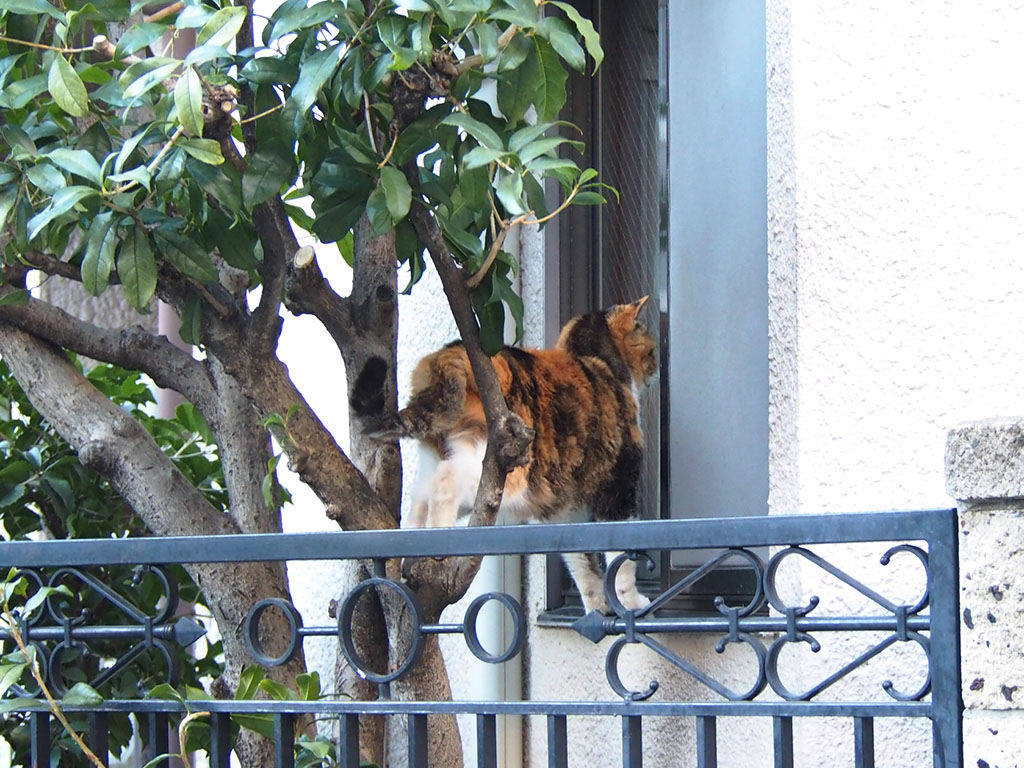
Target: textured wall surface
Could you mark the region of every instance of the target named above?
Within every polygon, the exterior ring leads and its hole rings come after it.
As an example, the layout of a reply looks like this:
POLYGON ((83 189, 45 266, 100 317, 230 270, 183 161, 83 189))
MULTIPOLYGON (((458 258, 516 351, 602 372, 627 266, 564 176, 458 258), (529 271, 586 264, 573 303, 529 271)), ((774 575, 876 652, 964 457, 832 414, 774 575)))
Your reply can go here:
POLYGON ((1024 762, 1021 755, 1024 742, 1024 651, 1020 639, 1024 630, 1024 466, 1024 422, 1005 419, 969 423, 950 432, 947 444, 947 489, 959 502, 959 530, 962 692, 964 703, 964 765, 994 768, 1015 768, 1024 762))
MULTIPOLYGON (((772 512, 837 512, 951 506, 943 481, 946 430, 964 420, 1024 412, 1019 381, 1024 369, 1021 303, 1024 274, 1020 243, 1024 228, 1024 149, 1017 138, 1024 119, 1024 98, 1015 84, 1024 40, 1024 7, 1020 3, 897 1, 813 3, 779 0, 769 3, 769 203, 773 340, 772 383, 772 512)), ((878 739, 880 761, 893 765, 925 764, 930 737, 923 723, 910 723, 878 739)), ((868 573, 876 590, 893 597, 914 578, 898 568, 887 574, 870 563, 877 555, 859 547, 834 553, 834 562, 855 574, 868 573)), ((822 654, 793 662, 808 681, 819 679, 861 648, 855 640, 827 645, 822 654)), ((805 568, 792 576, 800 593, 816 593, 837 611, 855 607, 858 599, 822 582, 820 574, 805 568)), ((849 686, 873 697, 890 664, 920 669, 911 649, 900 649, 909 659, 887 652, 849 686)), ((825 731, 835 750, 804 751, 802 764, 828 766, 852 755, 852 736, 831 723, 825 731)))

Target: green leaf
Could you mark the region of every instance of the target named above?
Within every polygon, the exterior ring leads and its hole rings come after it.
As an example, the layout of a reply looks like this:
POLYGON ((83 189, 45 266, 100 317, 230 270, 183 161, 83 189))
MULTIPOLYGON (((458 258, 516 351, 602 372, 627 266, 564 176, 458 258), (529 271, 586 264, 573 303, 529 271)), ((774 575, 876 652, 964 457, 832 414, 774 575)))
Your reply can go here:
POLYGON ((24 672, 29 668, 29 664, 24 662, 17 664, 6 664, 0 665, 0 697, 10 688, 18 682, 24 672))
POLYGON ((97 296, 103 292, 108 284, 110 273, 114 265, 114 250, 116 243, 116 227, 112 226, 113 212, 107 211, 94 217, 87 234, 85 252, 80 268, 83 286, 90 294, 97 296))
POLYGON ((604 55, 599 36, 591 21, 583 17, 576 8, 567 3, 556 0, 550 0, 551 4, 563 10, 576 27, 578 32, 583 38, 587 51, 595 61, 594 71, 596 72, 603 61, 604 55))
POLYGON ((162 228, 154 231, 153 235, 161 255, 180 272, 203 283, 216 282, 218 275, 217 271, 209 254, 191 238, 169 229, 162 228))
POLYGON ((118 41, 115 50, 115 57, 120 59, 146 47, 160 39, 169 30, 166 25, 154 22, 143 22, 133 26, 122 35, 118 41))
POLYGON ((218 59, 229 59, 233 58, 233 54, 225 46, 208 44, 192 49, 185 58, 185 65, 196 65, 211 61, 218 59))
POLYGON ((295 83, 298 77, 298 70, 293 63, 270 56, 252 59, 245 64, 241 71, 242 77, 251 83, 260 84, 285 84, 290 85, 295 83))
POLYGON ((84 682, 78 682, 73 685, 61 699, 61 703, 65 706, 70 707, 92 707, 101 705, 105 699, 93 688, 84 682))
POLYGON ((61 585, 57 587, 47 586, 41 587, 28 599, 23 607, 22 612, 23 616, 28 616, 35 612, 51 595, 57 594, 72 595, 70 588, 66 585, 61 585))
POLYGON ((533 40, 541 64, 539 86, 533 102, 537 110, 539 122, 554 120, 566 102, 566 84, 568 77, 559 60, 558 56, 547 41, 536 37, 533 40))
POLYGON ((49 206, 31 218, 27 223, 27 236, 30 241, 48 224, 54 219, 70 210, 85 198, 98 194, 97 190, 91 187, 77 186, 70 186, 62 189, 54 195, 49 206))
POLYGON ((296 675, 295 680, 296 686, 301 700, 311 701, 319 700, 321 696, 321 684, 319 675, 316 671, 309 673, 301 673, 296 675))
POLYGON ((191 345, 200 346, 202 339, 202 322, 203 306, 201 298, 197 295, 192 295, 187 302, 181 318, 181 325, 179 332, 182 340, 191 345))
POLYGON ((88 95, 84 84, 75 69, 63 56, 58 54, 54 57, 48 72, 47 87, 59 107, 66 112, 74 117, 82 117, 89 112, 89 104, 88 95))
POLYGON ((101 168, 91 153, 86 150, 74 150, 63 148, 58 148, 49 153, 45 157, 55 164, 67 171, 87 179, 98 185, 101 183, 101 168))
POLYGON ((225 162, 219 143, 213 139, 191 138, 181 142, 181 147, 187 154, 203 163, 211 165, 219 165, 225 162))
MULTIPOLYGON (((516 124, 520 122, 541 89, 542 72, 539 55, 531 38, 523 42, 526 53, 518 66, 505 72, 497 83, 497 99, 499 108, 510 124, 516 124)), ((503 53, 503 65, 505 53, 503 53)))
POLYGON ((192 158, 188 158, 185 164, 188 172, 211 198, 223 209, 232 213, 236 212, 242 207, 241 174, 234 166, 228 163, 213 165, 198 161, 192 158))
POLYGON ((412 190, 403 173, 394 167, 384 166, 381 170, 381 184, 383 188, 387 207, 393 221, 397 222, 404 218, 410 210, 412 190))
POLYGON ((66 180, 63 174, 52 165, 43 161, 25 170, 25 175, 29 181, 44 193, 51 196, 61 189, 66 186, 66 180))
POLYGON ((253 665, 245 667, 239 677, 239 682, 237 687, 235 696, 236 700, 250 700, 254 698, 259 686, 259 682, 265 677, 263 670, 259 666, 253 665))
POLYGON ((170 75, 179 67, 180 63, 177 59, 165 57, 149 57, 131 65, 124 71, 118 80, 126 99, 133 100, 143 95, 154 87, 165 82, 170 75))
POLYGON ((556 52, 574 69, 581 72, 585 70, 586 62, 586 57, 583 49, 578 42, 567 22, 555 17, 544 17, 538 26, 538 33, 546 37, 556 52))
POLYGON ((0 231, 3 231, 6 224, 9 213, 17 199, 17 188, 8 186, 4 191, 0 192, 0 231))
POLYGON ((366 211, 373 233, 378 236, 386 234, 392 227, 392 220, 384 191, 381 187, 377 187, 369 195, 366 202, 366 211))
POLYGON ((116 265, 125 298, 134 307, 141 312, 147 311, 149 303, 155 291, 157 280, 157 267, 147 235, 143 229, 136 227, 122 242, 116 265))
MULTIPOLYGON (((178 113, 179 120, 183 128, 192 136, 201 137, 203 130, 202 98, 203 94, 202 82, 194 67, 189 66, 178 80, 174 90, 174 100, 178 113)), ((220 155, 219 148, 217 154, 220 155)))
POLYGON ((522 177, 516 172, 511 173, 499 170, 494 186, 497 197, 509 214, 517 216, 528 212, 522 201, 523 191, 522 177))
POLYGON ((307 7, 301 7, 285 13, 274 21, 267 43, 276 40, 286 34, 310 27, 318 27, 345 10, 341 3, 327 2, 319 2, 307 7))
POLYGON ((146 699, 167 700, 172 700, 184 704, 185 701, 181 694, 174 687, 167 683, 159 683, 147 692, 145 697, 146 699))
POLYGON ((58 21, 64 21, 64 15, 59 10, 49 3, 44 0, 5 0, 2 4, 2 9, 10 13, 22 15, 32 15, 45 14, 50 16, 58 21))
POLYGON ((202 27, 214 15, 214 11, 206 6, 195 4, 197 5, 188 5, 177 15, 174 25, 176 29, 189 29, 202 27))
POLYGON ((228 6, 217 11, 202 27, 197 35, 196 42, 196 47, 208 44, 216 46, 228 46, 234 39, 236 34, 240 29, 246 17, 246 8, 239 6, 228 6))
POLYGON ((601 194, 594 192, 580 192, 573 198, 572 205, 602 205, 607 203, 607 199, 601 194))
POLYGON ((334 73, 346 49, 345 45, 334 45, 319 51, 308 58, 301 67, 299 77, 287 101, 286 114, 295 134, 299 134, 307 112, 316 100, 321 89, 334 73))
POLYGON ((11 109, 20 109, 24 107, 32 100, 47 90, 47 74, 40 74, 21 80, 16 80, 11 83, 3 90, 3 94, 0 98, 0 107, 5 107, 11 109))
POLYGON ((581 150, 582 146, 579 142, 574 142, 564 137, 556 136, 551 136, 538 139, 530 143, 521 149, 519 155, 521 163, 526 164, 543 155, 549 155, 562 144, 569 143, 581 150))
POLYGON ((486 166, 499 159, 510 155, 507 151, 499 149, 492 149, 488 147, 478 146, 466 154, 463 158, 463 169, 470 170, 486 166))
POLYGON ((247 271, 257 269, 260 264, 256 254, 256 236, 244 221, 236 221, 232 227, 232 220, 219 211, 211 211, 203 232, 214 241, 221 256, 233 267, 247 271))
POLYGON ((23 306, 27 304, 30 298, 29 292, 23 289, 19 289, 0 296, 0 306, 23 306))
POLYGON ((497 31, 494 26, 481 22, 473 26, 473 30, 476 35, 478 43, 478 52, 482 57, 485 64, 498 57, 500 51, 497 31))
POLYGON ((35 156, 38 152, 36 145, 29 135, 21 128, 15 125, 8 124, 3 126, 2 130, 2 134, 5 140, 11 148, 15 148, 30 156, 35 156))
POLYGON ((273 699, 283 701, 296 700, 296 693, 281 683, 265 677, 259 684, 259 688, 270 695, 273 699))
POLYGON ((490 18, 508 21, 521 27, 531 28, 537 25, 540 19, 536 4, 531 0, 504 0, 506 7, 491 11, 490 18))
POLYGON ((443 119, 440 124, 457 126, 476 139, 482 145, 494 149, 504 149, 504 143, 496 132, 484 123, 466 114, 459 112, 454 112, 443 119))
POLYGON ((281 151, 260 149, 247 159, 247 164, 242 179, 242 195, 245 206, 249 208, 264 202, 279 194, 282 188, 294 179, 294 168, 290 159, 281 158, 281 151))

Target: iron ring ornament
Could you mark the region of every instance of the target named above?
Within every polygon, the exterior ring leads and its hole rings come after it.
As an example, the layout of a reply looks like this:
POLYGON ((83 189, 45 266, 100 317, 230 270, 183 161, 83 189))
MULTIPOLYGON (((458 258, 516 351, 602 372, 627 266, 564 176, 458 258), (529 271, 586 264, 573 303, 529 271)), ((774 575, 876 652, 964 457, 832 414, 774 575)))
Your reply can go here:
POLYGON ((902 543, 887 550, 879 560, 886 567, 897 553, 913 555, 924 569, 924 587, 920 596, 911 604, 897 604, 812 551, 800 546, 788 546, 775 553, 766 565, 754 551, 740 547, 722 551, 656 598, 645 608, 635 611, 626 609, 616 595, 615 576, 626 560, 652 560, 644 553, 630 552, 620 555, 608 565, 604 584, 606 597, 615 615, 606 617, 594 611, 572 625, 579 632, 596 643, 608 635, 620 635, 606 652, 605 675, 611 688, 628 702, 648 700, 659 689, 659 681, 651 681, 646 690, 633 690, 623 684, 618 667, 621 653, 630 643, 645 646, 727 700, 750 701, 768 687, 785 700, 809 700, 896 643, 916 643, 923 652, 928 664, 924 681, 915 691, 903 692, 888 678, 880 684, 887 695, 898 701, 918 701, 929 693, 931 684, 930 638, 920 633, 930 628, 929 615, 920 613, 929 605, 930 575, 927 553, 917 546, 902 543), (781 679, 780 655, 791 644, 805 644, 814 652, 820 651, 822 645, 810 631, 851 632, 884 628, 890 634, 812 687, 796 692, 781 679), (781 565, 790 558, 800 558, 825 571, 865 597, 885 612, 871 617, 866 625, 860 616, 810 617, 821 601, 813 594, 805 604, 790 605, 781 597, 776 582, 781 565), (652 637, 659 633, 685 633, 690 632, 717 632, 723 634, 714 648, 722 654, 730 644, 742 644, 752 653, 756 668, 755 678, 745 690, 736 691, 652 637), (655 613, 710 572, 736 561, 752 572, 756 586, 748 602, 742 606, 729 606, 721 596, 713 601, 720 617, 655 618, 655 613), (767 647, 762 633, 780 634, 767 647), (765 615, 765 606, 770 606, 775 615, 765 615))
POLYGON ((387 685, 408 673, 420 661, 427 635, 461 633, 470 652, 481 661, 494 664, 503 663, 519 653, 525 642, 525 614, 520 603, 508 594, 493 592, 480 595, 470 603, 460 624, 428 624, 416 595, 403 583, 379 575, 360 582, 346 597, 338 610, 337 627, 304 627, 300 616, 292 604, 279 598, 264 599, 252 606, 245 623, 244 634, 251 653, 260 664, 270 667, 286 663, 296 656, 305 636, 337 635, 344 657, 363 679, 379 685, 387 685), (409 645, 404 657, 394 670, 384 672, 374 670, 360 654, 353 639, 353 628, 357 603, 366 592, 383 588, 394 593, 407 609, 411 635, 409 645), (479 637, 478 623, 481 610, 492 601, 502 606, 511 619, 512 637, 508 645, 496 654, 485 649, 479 637), (259 635, 259 624, 265 612, 272 609, 280 611, 285 615, 287 636, 283 651, 273 654, 265 648, 259 635))
MULTIPOLYGON (((204 635, 206 630, 192 619, 184 616, 174 620, 179 605, 178 584, 166 567, 144 566, 133 570, 133 585, 149 575, 156 578, 158 612, 150 615, 88 571, 72 567, 60 567, 47 576, 33 569, 19 569, 14 576, 28 580, 27 599, 44 587, 67 586, 74 596, 86 590, 107 609, 114 608, 128 622, 117 624, 95 623, 96 613, 82 604, 75 609, 74 597, 53 593, 46 598, 41 609, 19 622, 18 630, 24 642, 35 650, 35 660, 52 693, 62 697, 69 688, 64 674, 65 662, 72 656, 102 660, 103 665, 88 683, 95 689, 116 676, 148 651, 155 650, 163 661, 168 682, 176 685, 180 672, 178 655, 173 646, 187 647, 204 635), (107 643, 117 647, 116 651, 94 652, 95 643, 107 643)), ((42 694, 39 689, 13 685, 10 689, 16 696, 32 698, 42 694)), ((0 630, 0 642, 13 642, 13 633, 0 630)))

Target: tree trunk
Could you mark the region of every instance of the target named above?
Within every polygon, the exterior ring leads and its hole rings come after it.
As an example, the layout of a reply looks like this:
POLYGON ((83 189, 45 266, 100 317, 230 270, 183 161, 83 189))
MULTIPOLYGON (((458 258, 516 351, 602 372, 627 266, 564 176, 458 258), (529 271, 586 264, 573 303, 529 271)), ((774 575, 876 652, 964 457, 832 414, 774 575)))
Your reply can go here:
MULTIPOLYGON (((230 517, 213 508, 202 495, 170 462, 144 428, 90 384, 56 348, 0 321, 0 352, 35 407, 78 452, 82 464, 104 475, 156 536, 240 533, 230 517)), ((254 663, 240 632, 252 604, 265 597, 290 598, 282 566, 276 563, 231 563, 190 565, 189 573, 207 597, 223 637, 228 681, 235 688, 243 665, 254 663)), ((267 740, 246 738, 239 743, 238 753, 243 766, 263 766, 272 763, 272 748, 267 740)), ((261 624, 261 636, 268 648, 280 647, 286 638, 284 617, 270 615, 261 624)), ((272 671, 272 677, 286 683, 305 668, 301 653, 297 659, 272 671)))

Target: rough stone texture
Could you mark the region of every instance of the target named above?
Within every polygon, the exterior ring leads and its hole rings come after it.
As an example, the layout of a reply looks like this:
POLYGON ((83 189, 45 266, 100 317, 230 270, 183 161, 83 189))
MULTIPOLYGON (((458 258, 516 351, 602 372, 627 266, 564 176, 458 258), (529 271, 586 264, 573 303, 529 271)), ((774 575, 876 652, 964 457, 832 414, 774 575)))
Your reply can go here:
POLYGON ((1018 710, 1024 714, 1024 652, 1020 640, 1024 633, 1024 506, 1013 509, 961 509, 960 547, 961 577, 960 593, 962 674, 964 705, 971 709, 1018 710))
POLYGON ((947 439, 945 460, 946 464, 946 482, 949 495, 963 502, 972 502, 989 499, 1024 499, 1024 420, 993 419, 964 425, 950 431, 947 439))
POLYGON ((972 768, 1018 768, 1024 765, 1024 713, 1014 712, 987 713, 981 717, 976 712, 967 711, 964 717, 964 766, 972 768))

